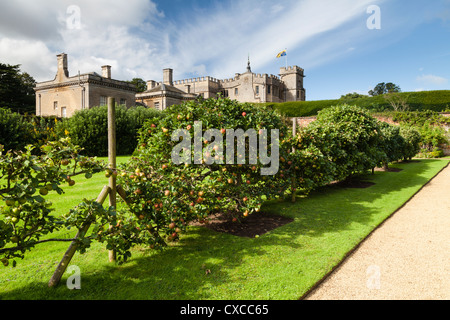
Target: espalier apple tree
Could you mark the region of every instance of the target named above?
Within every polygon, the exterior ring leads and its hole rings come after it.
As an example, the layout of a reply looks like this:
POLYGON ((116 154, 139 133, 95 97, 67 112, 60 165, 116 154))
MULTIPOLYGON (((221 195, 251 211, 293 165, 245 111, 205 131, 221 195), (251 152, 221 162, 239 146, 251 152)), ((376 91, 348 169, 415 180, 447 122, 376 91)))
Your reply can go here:
POLYGON ((33 146, 27 146, 25 151, 14 151, 2 152, 4 147, 0 146, 0 260, 6 267, 13 259, 13 265, 17 264, 14 258, 23 258, 26 251, 31 250, 36 244, 52 241, 57 241, 57 239, 41 239, 56 230, 69 225, 63 218, 52 215, 52 204, 44 198, 52 191, 62 195, 64 186, 73 186, 75 182, 74 177, 83 174, 90 178, 93 173, 103 170, 104 166, 100 161, 80 155, 80 149, 71 143, 70 138, 66 137, 54 142, 49 142, 41 147, 39 156, 33 155, 33 146))
POLYGON ((167 241, 176 240, 190 222, 197 219, 201 223, 208 223, 208 217, 215 213, 226 213, 231 219, 238 220, 259 212, 264 201, 280 196, 289 185, 289 180, 285 178, 276 165, 280 159, 273 157, 267 161, 272 156, 279 155, 286 157, 283 147, 279 140, 287 135, 288 129, 283 123, 280 117, 271 110, 218 97, 217 99, 202 99, 172 106, 165 111, 165 117, 148 121, 140 131, 138 147, 130 160, 120 172, 118 182, 126 191, 129 208, 133 214, 127 225, 131 224, 138 228, 151 246, 164 246, 167 241), (270 165, 273 170, 268 174, 262 174, 270 165), (179 156, 183 161, 175 161, 179 156))

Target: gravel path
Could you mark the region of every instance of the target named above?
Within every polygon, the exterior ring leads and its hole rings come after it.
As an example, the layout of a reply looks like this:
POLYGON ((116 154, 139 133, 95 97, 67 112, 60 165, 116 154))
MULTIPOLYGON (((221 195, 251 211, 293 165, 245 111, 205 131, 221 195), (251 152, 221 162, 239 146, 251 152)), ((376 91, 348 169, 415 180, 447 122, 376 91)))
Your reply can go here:
POLYGON ((305 300, 450 300, 450 166, 448 166, 431 181, 404 206, 375 231, 333 272, 314 290, 306 296, 305 300))

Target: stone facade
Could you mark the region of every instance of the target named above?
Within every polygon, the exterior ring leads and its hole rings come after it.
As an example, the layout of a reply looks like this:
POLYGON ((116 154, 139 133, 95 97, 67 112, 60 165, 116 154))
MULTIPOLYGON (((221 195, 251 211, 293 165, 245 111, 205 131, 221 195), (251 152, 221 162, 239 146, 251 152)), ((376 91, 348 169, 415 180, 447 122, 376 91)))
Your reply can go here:
POLYGON ((174 104, 178 104, 188 100, 194 100, 197 96, 201 96, 205 98, 211 98, 221 94, 225 97, 241 102, 260 103, 270 102, 305 101, 306 97, 305 90, 303 86, 304 70, 296 66, 280 69, 280 76, 264 74, 256 74, 251 71, 250 63, 249 61, 246 73, 236 73, 234 78, 220 80, 209 76, 204 77, 173 81, 173 69, 163 69, 163 82, 157 82, 153 80, 147 82, 147 91, 136 95, 136 102, 152 108, 164 109, 174 104))
POLYGON ((107 97, 112 97, 116 99, 117 104, 124 105, 127 107, 135 106, 135 99, 136 89, 134 85, 121 81, 111 79, 111 66, 103 66, 101 75, 94 72, 69 77, 67 54, 63 54, 57 55, 58 69, 54 80, 38 83, 35 88, 36 94, 36 115, 43 116, 70 117, 78 110, 90 109, 96 106, 105 105, 107 102, 107 97))

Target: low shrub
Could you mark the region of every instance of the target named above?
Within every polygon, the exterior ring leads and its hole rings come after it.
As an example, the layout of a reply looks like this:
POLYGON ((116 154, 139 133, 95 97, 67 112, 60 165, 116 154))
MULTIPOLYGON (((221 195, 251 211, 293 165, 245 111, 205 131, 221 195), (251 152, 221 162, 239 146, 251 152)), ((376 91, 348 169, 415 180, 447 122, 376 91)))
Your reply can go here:
POLYGON ((9 109, 0 108, 0 145, 3 145, 5 151, 12 150, 23 150, 27 144, 33 143, 33 128, 32 124, 27 121, 23 116, 17 113, 13 112, 9 109))
MULTIPOLYGON (((108 106, 102 106, 86 110, 76 112, 71 118, 64 120, 63 128, 67 131, 73 142, 84 149, 83 154, 90 156, 108 156, 108 106)), ((139 107, 128 109, 123 106, 116 106, 116 139, 117 155, 131 155, 137 147, 138 131, 147 119, 155 117, 162 117, 162 113, 156 110, 139 107)))

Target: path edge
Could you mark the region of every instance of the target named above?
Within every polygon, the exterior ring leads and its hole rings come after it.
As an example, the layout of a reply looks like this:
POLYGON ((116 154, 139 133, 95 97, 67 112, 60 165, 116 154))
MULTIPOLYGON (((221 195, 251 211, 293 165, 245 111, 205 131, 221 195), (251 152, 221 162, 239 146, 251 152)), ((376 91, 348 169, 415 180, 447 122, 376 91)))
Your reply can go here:
POLYGON ((450 166, 450 161, 446 160, 447 164, 432 177, 428 182, 423 185, 406 201, 398 208, 392 213, 388 216, 377 226, 368 234, 354 247, 347 252, 338 264, 337 264, 318 281, 297 300, 304 300, 314 291, 333 273, 350 258, 350 257, 372 234, 380 228, 391 218, 400 210, 404 207, 421 191, 427 186, 441 173, 450 166))

